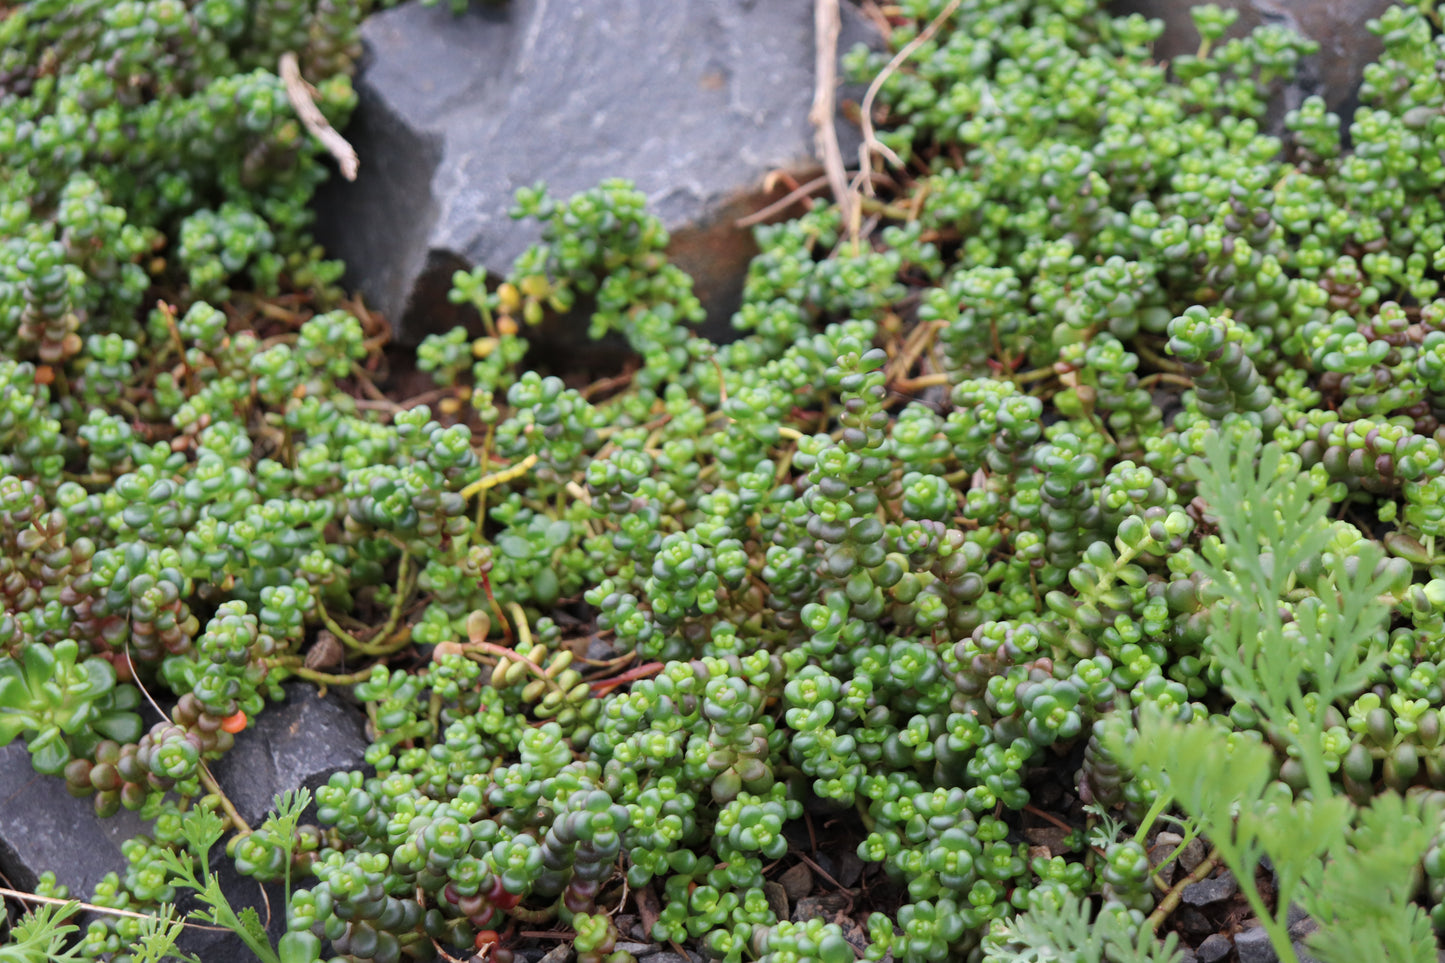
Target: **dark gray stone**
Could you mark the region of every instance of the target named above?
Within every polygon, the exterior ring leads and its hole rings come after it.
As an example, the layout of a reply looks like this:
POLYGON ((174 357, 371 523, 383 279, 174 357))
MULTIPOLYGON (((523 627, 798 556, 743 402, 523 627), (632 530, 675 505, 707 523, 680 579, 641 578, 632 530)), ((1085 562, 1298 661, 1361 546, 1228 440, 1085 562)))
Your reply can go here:
POLYGON ((1196 947, 1195 954, 1202 963, 1216 963, 1228 955, 1234 947, 1229 937, 1217 933, 1209 936, 1196 947))
POLYGON ((363 768, 367 746, 364 715, 332 692, 322 699, 315 684, 293 681, 285 685, 286 701, 268 706, 251 726, 236 737, 235 747, 210 768, 215 778, 242 817, 252 826, 259 824, 272 809, 274 795, 289 789, 307 788, 312 790, 325 783, 332 773, 363 768))
POLYGON ((784 887, 778 882, 771 880, 765 880, 762 888, 770 909, 779 919, 788 919, 790 903, 784 887))
POLYGON ((1288 932, 1293 942, 1293 946, 1300 963, 1319 963, 1314 957, 1307 952, 1305 942, 1311 934, 1319 930, 1320 926, 1319 922, 1310 916, 1296 904, 1291 904, 1287 913, 1288 932))
POLYGON ((1179 905, 1170 918, 1171 927, 1187 940, 1198 940, 1217 931, 1216 923, 1195 907, 1186 905, 1179 905))
POLYGON ((813 888, 813 873, 805 863, 798 863, 784 872, 778 881, 789 899, 793 901, 799 900, 809 895, 813 888))
POLYGON ((1178 865, 1174 855, 1182 841, 1182 837, 1172 833, 1160 832, 1147 851, 1151 868, 1155 871, 1155 875, 1166 885, 1172 885, 1178 865))
POLYGON ((856 885, 861 877, 865 866, 864 862, 853 849, 844 849, 837 857, 837 868, 833 875, 839 885, 845 888, 850 888, 856 885))
MULTIPOLYGON (((617 176, 634 181, 672 233, 674 260, 697 279, 699 295, 712 318, 727 320, 740 296, 743 271, 754 250, 750 234, 731 223, 787 189, 761 197, 761 181, 774 168, 809 174, 816 169, 809 113, 813 91, 814 35, 812 4, 727 0, 683 4, 642 0, 512 0, 499 7, 477 5, 458 17, 443 8, 411 3, 370 17, 361 30, 366 53, 357 80, 358 110, 346 134, 362 159, 357 181, 328 184, 318 201, 318 235, 331 253, 347 260, 351 282, 388 318, 403 344, 469 320, 446 296, 454 270, 481 263, 496 277, 540 234, 536 225, 509 220, 515 190, 542 180, 561 198, 617 176)), ((861 41, 878 42, 873 28, 845 3, 840 53, 861 41)), ((846 159, 857 153, 854 142, 843 144, 846 159)), ((853 130, 840 120, 840 135, 853 130)))
MULTIPOLYGON (((1364 24, 1394 4, 1393 0, 1217 0, 1220 7, 1238 9, 1239 15, 1226 37, 1242 37, 1258 26, 1276 24, 1290 28, 1319 44, 1319 51, 1302 62, 1296 81, 1283 89, 1271 106, 1270 119, 1274 132, 1280 132, 1283 113, 1298 106, 1306 97, 1317 93, 1347 124, 1352 117, 1364 68, 1377 59, 1382 49, 1381 41, 1368 31, 1364 24)), ((1165 31, 1155 47, 1155 57, 1162 60, 1196 52, 1201 41, 1189 12, 1198 0, 1116 0, 1109 7, 1114 14, 1138 13, 1164 21, 1165 31)))
POLYGON ((1238 884, 1233 875, 1226 871, 1215 877, 1208 878, 1187 886, 1182 890, 1181 898, 1184 903, 1195 906, 1206 906, 1230 898, 1238 892, 1238 884))
POLYGON ((1239 963, 1277 963, 1278 956, 1262 926, 1254 926, 1235 935, 1234 945, 1238 955, 1239 963))
POLYGON ((14 888, 32 892, 42 872, 53 871, 59 882, 70 887, 72 897, 88 899, 96 885, 108 872, 123 870, 126 864, 119 847, 126 840, 150 829, 150 824, 124 809, 113 818, 101 820, 94 813, 92 800, 71 797, 62 778, 37 774, 31 765, 30 753, 21 739, 0 749, 0 869, 14 888))
MULTIPOLYGON (((97 883, 110 871, 124 877, 127 864, 120 847, 123 842, 139 834, 149 832, 151 824, 126 809, 106 820, 95 816, 91 800, 71 797, 62 779, 36 773, 31 766, 28 749, 18 741, 0 749, 0 870, 14 888, 32 892, 42 872, 51 871, 76 899, 89 900, 97 883)), ((234 934, 188 927, 179 942, 180 948, 212 963, 254 963, 255 957, 234 934)), ((211 864, 230 903, 238 911, 250 905, 266 920, 265 901, 256 882, 239 876, 223 853, 224 842, 212 853, 211 864)), ((284 933, 284 897, 279 886, 268 889, 272 914, 272 940, 284 933)), ((192 897, 183 891, 177 904, 182 915, 196 905, 192 897)))

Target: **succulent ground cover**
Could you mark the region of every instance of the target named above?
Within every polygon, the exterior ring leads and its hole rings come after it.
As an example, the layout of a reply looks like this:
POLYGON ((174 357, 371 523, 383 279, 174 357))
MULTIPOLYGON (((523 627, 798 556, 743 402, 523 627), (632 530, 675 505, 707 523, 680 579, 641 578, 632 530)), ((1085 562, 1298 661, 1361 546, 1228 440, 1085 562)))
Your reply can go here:
MULTIPOLYGON (((327 169, 291 109, 275 64, 292 51, 333 124, 347 112, 358 4, 236 1, 34 2, 0 11, 0 438, 0 741, 26 740, 35 764, 107 813, 128 806, 156 819, 91 903, 151 913, 191 888, 266 961, 510 958, 536 930, 565 934, 585 963, 626 963, 614 916, 636 908, 652 937, 726 961, 1177 960, 1173 917, 1184 885, 1226 865, 1284 959, 1291 902, 1319 922, 1309 951, 1320 960, 1435 960, 1435 926, 1445 926, 1441 659, 1445 659, 1445 297, 1445 111, 1438 15, 1430 3, 1397 6, 1371 26, 1386 42, 1347 130, 1314 99, 1288 114, 1282 138, 1260 131, 1269 89, 1292 70, 1305 42, 1276 28, 1226 42, 1227 14, 1203 8, 1199 54, 1155 64, 1156 23, 1108 16, 1087 0, 912 0, 890 7, 895 48, 936 29, 879 87, 880 139, 899 159, 846 223, 831 203, 763 229, 731 344, 691 335, 701 311, 641 196, 616 181, 568 199, 521 191, 516 214, 541 220, 545 237, 502 279, 459 273, 452 297, 477 309, 477 329, 429 337, 415 357, 436 385, 422 404, 386 396, 385 325, 334 288, 339 269, 310 244, 306 200, 327 169), (317 792, 314 825, 293 795, 263 827, 243 826, 206 769, 294 676, 353 691, 372 721, 371 772, 340 774, 317 792), (862 927, 779 919, 767 884, 799 861, 795 839, 820 830, 870 865, 862 927), (570 380, 530 369, 529 326, 581 303, 636 354, 624 373, 570 380), (286 884, 288 934, 275 948, 212 887, 210 845, 221 837, 241 873, 286 884), (136 709, 149 694, 170 710, 147 731, 136 709), (1207 849, 1187 874, 1176 866, 1196 839, 1207 849)), ((14 926, 0 959, 157 959, 178 927, 160 917, 100 916, 65 950, 49 913, 14 926)), ((857 73, 877 77, 883 59, 859 53, 857 73)))

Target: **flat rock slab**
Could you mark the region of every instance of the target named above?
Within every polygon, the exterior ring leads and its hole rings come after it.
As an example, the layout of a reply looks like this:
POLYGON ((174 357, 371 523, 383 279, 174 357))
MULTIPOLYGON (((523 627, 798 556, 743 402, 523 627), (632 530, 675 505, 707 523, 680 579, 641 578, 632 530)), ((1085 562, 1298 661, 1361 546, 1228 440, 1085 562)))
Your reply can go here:
MULTIPOLYGON (((71 797, 62 778, 35 773, 27 747, 19 740, 0 749, 0 870, 13 888, 32 892, 41 873, 48 870, 79 899, 88 899, 99 881, 110 871, 123 875, 127 864, 120 847, 125 840, 151 829, 136 813, 123 810, 107 820, 96 817, 91 800, 71 797)), ((286 685, 287 701, 269 705, 253 726, 238 736, 234 748, 210 768, 247 823, 257 826, 271 809, 273 796, 286 789, 321 786, 333 772, 361 768, 367 744, 362 713, 333 694, 320 698, 314 685, 294 682, 286 685)), ((188 928, 180 946, 210 963, 254 963, 255 956, 234 935, 188 928)), ((223 853, 223 841, 210 860, 233 907, 255 906, 265 920, 267 904, 256 881, 240 876, 223 853)), ((273 940, 285 932, 284 899, 280 886, 267 886, 273 940)), ((182 910, 195 905, 183 898, 182 910)))
MULTIPOLYGON (((785 189, 763 196, 762 181, 775 168, 807 173, 813 166, 813 131, 808 118, 814 87, 814 5, 803 0, 711 0, 701 3, 648 0, 512 0, 502 6, 475 6, 457 17, 444 8, 411 3, 370 17, 361 30, 366 52, 356 81, 358 109, 346 134, 362 160, 357 181, 330 183, 319 196, 317 234, 332 254, 346 259, 352 283, 391 321, 396 339, 407 344, 467 320, 446 298, 453 271, 479 264, 498 277, 540 233, 539 226, 508 217, 516 189, 544 181, 555 196, 566 197, 613 177, 633 180, 673 235, 673 256, 698 282, 698 292, 714 323, 728 320, 740 297, 742 279, 753 248, 750 235, 731 223, 785 189)), ((850 4, 844 2, 840 53, 879 37, 850 4)), ((854 138, 844 157, 856 153, 856 130, 840 118, 840 134, 854 138)))
MULTIPOLYGON (((67 792, 63 779, 36 773, 31 766, 29 752, 21 740, 0 749, 0 869, 11 887, 32 892, 42 872, 52 871, 58 882, 69 887, 71 897, 87 901, 104 876, 113 871, 123 877, 127 863, 120 848, 123 842, 152 828, 134 812, 124 810, 106 820, 95 816, 91 799, 74 798, 67 792)), ((212 963, 254 963, 255 956, 231 933, 188 928, 179 942, 180 948, 212 963)), ((219 844, 211 862, 217 869, 225 892, 236 910, 253 905, 264 918, 265 904, 256 881, 239 877, 221 851, 224 844, 219 844)), ((281 888, 272 886, 269 891, 273 914, 272 939, 285 932, 281 888)), ((196 905, 182 893, 182 912, 196 905)))
MULTIPOLYGON (((1366 29, 1366 22, 1395 5, 1394 0, 1215 0, 1221 8, 1239 10, 1239 15, 1226 37, 1240 37, 1263 25, 1281 25, 1319 43, 1319 51, 1302 62, 1295 82, 1285 87, 1271 104, 1269 119, 1272 132, 1282 132, 1282 116, 1312 94, 1321 96, 1346 125, 1352 119, 1364 68, 1378 58, 1383 48, 1381 41, 1366 29)), ((1200 4, 1199 0, 1116 0, 1108 6, 1113 14, 1138 13, 1164 21, 1165 31, 1155 46, 1155 56, 1162 60, 1197 51, 1200 39, 1189 10, 1200 4)))
POLYGON ((63 778, 35 773, 23 739, 0 748, 0 870, 14 888, 32 892, 42 872, 53 871, 60 883, 69 886, 73 898, 88 899, 97 883, 109 872, 122 870, 126 864, 119 848, 124 841, 150 829, 150 824, 132 812, 123 810, 109 820, 96 817, 91 799, 74 798, 67 792, 63 778))
POLYGON ((252 826, 258 825, 272 809, 275 795, 286 790, 304 788, 314 790, 325 783, 333 773, 363 768, 368 741, 365 735, 365 715, 332 693, 322 699, 313 683, 291 682, 285 685, 286 701, 268 705, 252 726, 237 736, 235 746, 211 767, 213 775, 244 820, 252 826))

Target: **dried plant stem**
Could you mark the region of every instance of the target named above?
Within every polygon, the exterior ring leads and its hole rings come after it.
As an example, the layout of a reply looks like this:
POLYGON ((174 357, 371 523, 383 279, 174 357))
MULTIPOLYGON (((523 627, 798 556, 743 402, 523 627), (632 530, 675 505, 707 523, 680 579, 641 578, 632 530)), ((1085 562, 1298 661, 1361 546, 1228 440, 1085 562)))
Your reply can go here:
MULTIPOLYGON (((150 919, 157 915, 107 907, 76 900, 42 896, 0 886, 0 897, 10 898, 26 903, 60 906, 74 905, 75 909, 115 916, 138 919, 150 919)), ((227 928, 182 921, 183 925, 189 928, 216 932, 231 932, 227 928)))
POLYGON ((337 161, 342 175, 348 182, 356 179, 359 166, 359 159, 354 148, 331 126, 313 100, 310 87, 302 77, 295 54, 289 51, 281 55, 279 66, 280 74, 289 100, 303 124, 337 161))
POLYGON ((919 47, 928 42, 942 25, 961 4, 961 0, 953 0, 911 41, 899 50, 872 82, 867 90, 860 109, 863 140, 859 148, 860 168, 867 171, 871 166, 871 156, 876 153, 884 157, 895 166, 902 167, 904 162, 889 148, 877 139, 872 118, 873 104, 882 85, 919 47))
POLYGON ((856 239, 855 210, 854 198, 848 189, 847 177, 835 126, 837 67, 837 47, 840 24, 838 0, 815 0, 815 88, 810 120, 815 129, 815 149, 845 224, 856 239))

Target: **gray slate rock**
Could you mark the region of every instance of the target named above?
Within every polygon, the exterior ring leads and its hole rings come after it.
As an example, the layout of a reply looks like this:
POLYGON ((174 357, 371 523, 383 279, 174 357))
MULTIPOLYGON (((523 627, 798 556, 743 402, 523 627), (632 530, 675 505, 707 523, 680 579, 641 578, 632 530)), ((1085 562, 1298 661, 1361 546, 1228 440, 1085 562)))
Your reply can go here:
MULTIPOLYGON (((330 183, 319 196, 317 234, 332 254, 347 260, 351 282, 391 321, 397 339, 405 344, 469 320, 446 297, 454 270, 479 264, 498 277, 539 234, 537 225, 508 218, 515 189, 543 181, 561 198, 619 176, 634 181, 673 235, 673 259, 698 280, 698 293, 714 322, 726 321, 737 304, 747 261, 755 250, 749 233, 732 227, 733 220, 783 192, 759 197, 763 176, 776 169, 815 170, 809 114, 813 88, 814 39, 812 3, 741 0, 677 3, 666 0, 512 0, 501 7, 475 5, 461 16, 413 2, 370 17, 361 29, 366 54, 356 81, 359 103, 347 135, 362 159, 357 181, 330 183)), ((840 53, 860 42, 881 42, 851 4, 844 4, 840 53)), ((844 157, 856 154, 856 131, 840 119, 840 135, 853 135, 844 157)))
POLYGON ((304 682, 292 682, 285 684, 286 701, 270 705, 249 728, 237 736, 234 748, 212 766, 212 774, 245 820, 254 827, 272 810, 274 795, 289 789, 317 789, 334 773, 364 768, 364 755, 370 741, 365 736, 365 716, 332 692, 322 699, 314 685, 304 682))
MULTIPOLYGON (((151 828, 138 815, 124 810, 107 820, 95 816, 91 800, 70 797, 61 778, 40 775, 32 769, 28 749, 18 741, 0 749, 0 869, 16 888, 32 891, 42 871, 51 870, 76 898, 88 899, 97 883, 110 871, 123 875, 127 864, 120 848, 124 841, 151 828)), ((248 823, 258 824, 270 809, 273 795, 288 788, 316 788, 337 770, 361 768, 366 746, 363 715, 333 694, 322 700, 310 683, 288 683, 286 703, 270 705, 253 726, 237 737, 235 748, 210 768, 248 823)), ((233 934, 187 929, 179 946, 210 963, 254 963, 254 956, 233 934)), ((210 860, 234 909, 253 905, 265 920, 266 902, 256 881, 237 875, 230 860, 224 857, 221 843, 210 860)), ((285 932, 284 901, 280 886, 268 886, 273 940, 285 932)), ((195 905, 183 896, 179 907, 183 912, 195 905)))
POLYGON ((1234 944, 1238 955, 1239 963, 1277 963, 1278 956, 1262 926, 1254 926, 1235 935, 1234 944))
MULTIPOLYGON (((89 899, 97 883, 110 871, 123 876, 127 864, 120 847, 123 842, 152 828, 135 813, 124 810, 107 820, 95 816, 91 799, 72 798, 61 779, 34 772, 26 746, 18 741, 0 749, 0 870, 14 888, 32 892, 42 872, 53 871, 58 882, 69 887, 72 898, 89 899)), ((180 948, 210 963, 254 963, 255 957, 234 935, 189 928, 180 939, 180 948)), ((265 908, 258 884, 235 873, 220 844, 210 860, 234 909, 253 905, 265 919, 265 908)), ((285 932, 283 895, 279 886, 268 889, 273 913, 272 935, 274 940, 285 932)), ((179 908, 183 913, 195 905, 184 893, 179 908)))
MULTIPOLYGON (((1383 45, 1364 25, 1394 4, 1393 0, 1216 0, 1221 7, 1237 9, 1241 13, 1226 36, 1243 37, 1258 26, 1275 24, 1287 27, 1320 44, 1319 52, 1303 61, 1295 82, 1284 89, 1272 104, 1269 119, 1273 132, 1281 132, 1284 112, 1298 106, 1308 96, 1318 93, 1347 126, 1352 117, 1364 68, 1378 58, 1383 45)), ((1155 56, 1162 60, 1197 51, 1200 39, 1189 12, 1198 0, 1114 0, 1109 9, 1116 14, 1137 13, 1164 21, 1165 31, 1155 46, 1155 56)))
POLYGON ((0 870, 15 888, 32 892, 41 874, 48 870, 78 898, 86 899, 106 873, 123 869, 126 863, 119 847, 126 840, 151 828, 149 823, 125 809, 107 821, 95 816, 91 800, 71 797, 62 778, 38 774, 32 767, 30 754, 22 739, 0 749, 0 870))

